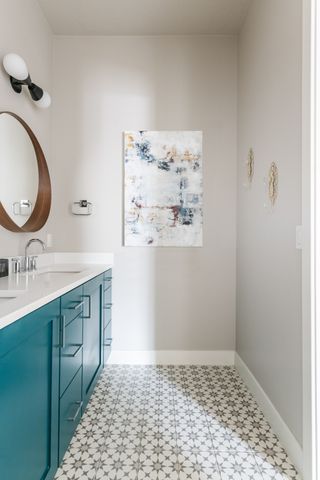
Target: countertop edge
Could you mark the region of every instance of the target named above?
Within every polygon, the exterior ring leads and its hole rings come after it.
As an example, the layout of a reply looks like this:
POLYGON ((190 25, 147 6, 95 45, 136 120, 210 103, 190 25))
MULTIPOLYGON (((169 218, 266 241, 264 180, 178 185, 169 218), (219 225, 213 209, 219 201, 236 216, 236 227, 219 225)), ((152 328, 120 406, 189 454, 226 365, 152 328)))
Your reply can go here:
POLYGON ((37 299, 32 300, 24 305, 18 307, 11 312, 6 314, 0 318, 0 330, 5 328, 24 317, 65 294, 108 270, 112 268, 113 264, 96 264, 86 265, 89 267, 80 278, 75 279, 71 282, 37 299))

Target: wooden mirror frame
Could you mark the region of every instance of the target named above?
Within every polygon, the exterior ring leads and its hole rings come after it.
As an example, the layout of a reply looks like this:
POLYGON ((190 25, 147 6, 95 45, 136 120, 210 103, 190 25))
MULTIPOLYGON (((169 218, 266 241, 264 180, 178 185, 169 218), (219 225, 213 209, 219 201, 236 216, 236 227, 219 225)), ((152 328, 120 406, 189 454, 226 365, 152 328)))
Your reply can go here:
POLYGON ((51 185, 49 172, 45 157, 41 147, 36 137, 33 132, 24 120, 14 113, 7 111, 1 111, 0 114, 7 114, 15 118, 25 129, 33 145, 36 155, 38 170, 38 191, 36 201, 30 217, 22 227, 18 226, 7 213, 1 201, 0 202, 0 225, 13 232, 18 232, 22 233, 27 232, 35 232, 41 229, 45 224, 49 216, 51 205, 51 185))

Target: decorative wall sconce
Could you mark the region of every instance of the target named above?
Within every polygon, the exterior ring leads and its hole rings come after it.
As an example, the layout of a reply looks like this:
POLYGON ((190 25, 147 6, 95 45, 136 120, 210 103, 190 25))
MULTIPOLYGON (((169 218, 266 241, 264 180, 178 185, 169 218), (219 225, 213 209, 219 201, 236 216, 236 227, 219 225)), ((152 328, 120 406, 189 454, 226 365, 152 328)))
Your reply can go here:
POLYGON ((41 88, 32 82, 28 70, 27 66, 23 58, 18 55, 13 53, 10 53, 4 56, 3 63, 4 68, 10 77, 11 86, 16 93, 21 93, 23 84, 28 87, 31 97, 37 106, 41 108, 48 108, 51 103, 51 98, 49 94, 41 88))
POLYGON ((249 182, 249 184, 251 184, 253 179, 254 173, 254 152, 252 148, 251 147, 248 153, 247 164, 247 178, 249 182))
POLYGON ((252 148, 250 148, 248 152, 246 160, 243 162, 244 170, 244 175, 245 179, 244 180, 243 187, 249 190, 251 188, 253 180, 255 167, 255 161, 254 152, 252 148))
POLYGON ((278 193, 278 168, 274 161, 272 162, 270 166, 268 178, 268 188, 269 198, 272 205, 273 206, 274 206, 277 199, 278 193))

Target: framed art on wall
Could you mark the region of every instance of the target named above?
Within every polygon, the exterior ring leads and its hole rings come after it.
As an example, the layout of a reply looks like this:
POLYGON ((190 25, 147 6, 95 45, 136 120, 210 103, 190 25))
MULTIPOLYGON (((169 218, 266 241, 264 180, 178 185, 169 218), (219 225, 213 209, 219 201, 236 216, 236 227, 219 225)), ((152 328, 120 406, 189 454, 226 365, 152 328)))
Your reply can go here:
POLYGON ((129 131, 124 133, 124 160, 125 164, 124 195, 124 245, 129 246, 162 246, 195 247, 202 246, 203 197, 202 184, 202 131, 129 131))

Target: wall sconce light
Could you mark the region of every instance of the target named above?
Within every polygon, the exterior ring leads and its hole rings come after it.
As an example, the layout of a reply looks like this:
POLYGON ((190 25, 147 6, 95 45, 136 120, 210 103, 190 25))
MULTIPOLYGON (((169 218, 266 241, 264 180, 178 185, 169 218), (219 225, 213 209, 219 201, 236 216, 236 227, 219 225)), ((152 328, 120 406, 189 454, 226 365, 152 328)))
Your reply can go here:
POLYGON ((5 70, 10 77, 11 86, 16 93, 21 93, 23 84, 28 87, 31 97, 37 106, 41 108, 48 108, 51 103, 51 98, 49 94, 41 88, 32 82, 29 74, 27 66, 23 58, 18 55, 13 53, 10 53, 4 56, 3 65, 5 70))

